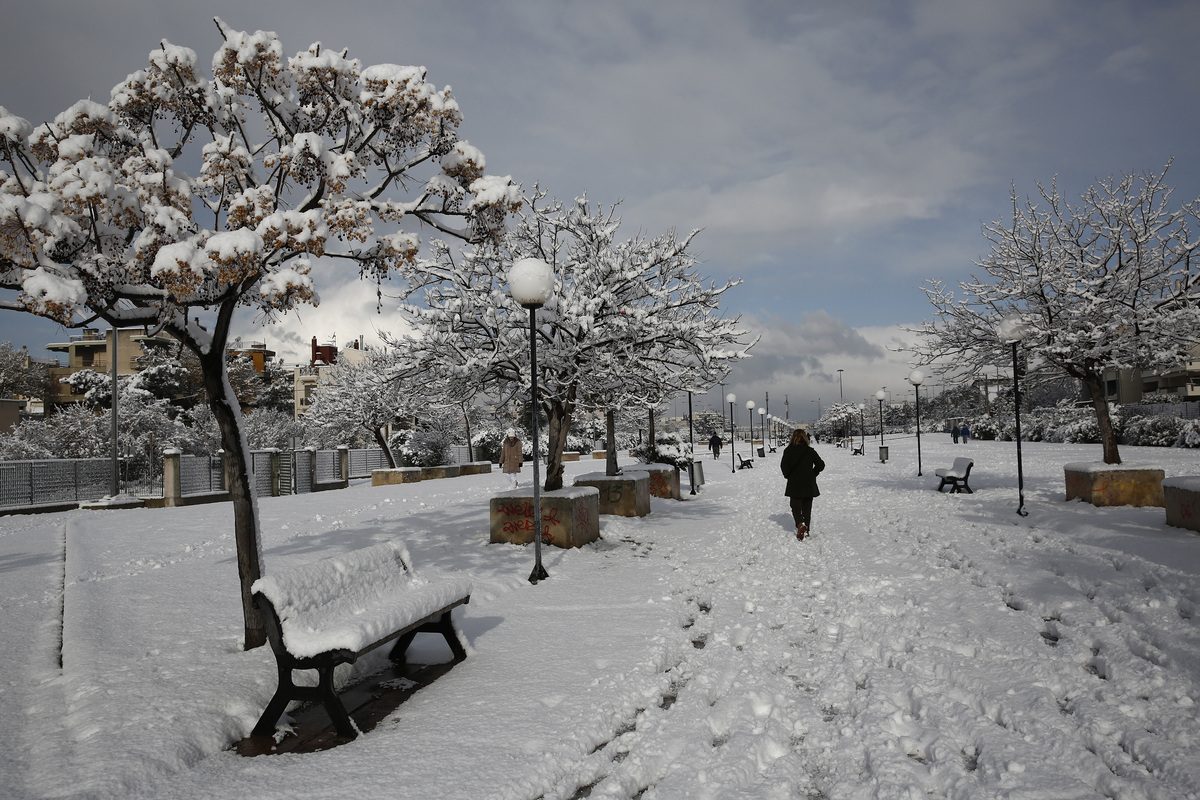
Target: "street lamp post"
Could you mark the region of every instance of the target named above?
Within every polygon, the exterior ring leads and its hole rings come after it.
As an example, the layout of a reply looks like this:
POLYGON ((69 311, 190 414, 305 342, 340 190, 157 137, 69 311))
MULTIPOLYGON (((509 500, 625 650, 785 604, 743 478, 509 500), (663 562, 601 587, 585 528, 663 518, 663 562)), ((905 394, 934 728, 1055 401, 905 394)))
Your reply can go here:
POLYGON ((755 404, 753 400, 748 400, 746 403, 746 408, 748 412, 749 422, 749 437, 748 442, 752 458, 753 456, 753 411, 755 407, 755 404))
POLYGON ((760 421, 760 434, 763 439, 762 453, 765 455, 767 445, 766 422, 766 409, 761 406, 758 410, 760 421))
POLYGON ((887 396, 885 391, 881 389, 875 395, 879 405, 880 437, 880 458, 881 462, 886 462, 887 456, 887 450, 883 443, 884 439, 883 419, 882 406, 887 396))
POLYGON ((688 390, 688 397, 689 444, 690 449, 689 456, 689 472, 690 494, 695 495, 696 493, 694 442, 693 412, 692 403, 692 391, 688 390))
POLYGON ((842 378, 843 369, 840 368, 836 370, 838 374, 839 378, 839 399, 844 402, 844 396, 842 378))
POLYGON ((861 444, 859 452, 860 455, 865 455, 865 426, 864 417, 865 403, 859 403, 858 408, 860 412, 860 426, 861 444))
POLYGON ((1001 321, 1000 330, 1000 335, 1003 340, 1011 343, 1013 360, 1013 386, 1015 421, 1015 435, 1017 451, 1017 464, 1019 503, 1017 511, 1018 515, 1027 516, 1028 512, 1024 509, 1023 471, 1021 445, 1019 376, 1018 345, 1028 334, 1028 326, 1021 320, 1019 316, 1014 314, 1001 321))
POLYGON ((919 388, 924 379, 924 375, 922 371, 918 369, 914 369, 910 374, 909 379, 915 390, 916 422, 916 436, 918 459, 918 476, 922 476, 921 454, 920 401, 919 388))
POLYGON ((509 273, 509 283, 510 293, 514 300, 529 311, 530 334, 532 431, 533 445, 533 496, 535 564, 528 580, 532 585, 549 577, 541 560, 542 516, 540 502, 540 465, 538 415, 538 396, 536 338, 536 312, 549 299, 554 287, 554 273, 549 264, 538 259, 526 258, 514 262, 509 273))
POLYGON ((726 394, 726 399, 730 407, 730 423, 731 421, 730 439, 731 471, 735 473, 736 469, 735 458, 734 454, 735 448, 735 433, 734 410, 734 404, 736 401, 736 396, 733 392, 726 394))

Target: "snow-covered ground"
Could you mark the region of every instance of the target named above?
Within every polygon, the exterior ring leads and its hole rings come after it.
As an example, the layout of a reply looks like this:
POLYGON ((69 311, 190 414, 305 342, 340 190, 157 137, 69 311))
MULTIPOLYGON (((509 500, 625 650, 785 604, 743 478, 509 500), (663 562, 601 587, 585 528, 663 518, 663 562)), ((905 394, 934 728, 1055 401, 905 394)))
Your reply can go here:
MULTIPOLYGON (((1099 446, 1025 445, 1028 518, 1018 517, 1014 444, 923 437, 924 477, 917 477, 914 439, 889 438, 890 462, 828 446, 811 538, 795 542, 775 454, 738 473, 708 459, 703 493, 680 502, 656 499, 646 519, 602 518, 602 542, 575 551, 544 550, 550 580, 530 586, 531 548, 487 543, 487 496, 505 487, 499 474, 261 500, 266 571, 401 536, 418 566, 465 572, 475 584, 459 620, 472 654, 358 741, 318 754, 240 758, 228 746, 249 731, 274 689, 274 663, 267 649, 242 653, 230 508, 224 504, 169 510, 104 510, 0 518, 0 797, 159 798, 804 798, 1200 798, 1200 535, 1165 526, 1163 509, 1101 508, 1063 500, 1063 463, 1099 458, 1099 446), (960 454, 974 457, 973 495, 938 495, 933 470, 960 454)), ((1170 476, 1200 475, 1200 451, 1126 449, 1125 462, 1155 462, 1170 476)), ((435 661, 445 645, 430 635, 417 643, 435 661)))

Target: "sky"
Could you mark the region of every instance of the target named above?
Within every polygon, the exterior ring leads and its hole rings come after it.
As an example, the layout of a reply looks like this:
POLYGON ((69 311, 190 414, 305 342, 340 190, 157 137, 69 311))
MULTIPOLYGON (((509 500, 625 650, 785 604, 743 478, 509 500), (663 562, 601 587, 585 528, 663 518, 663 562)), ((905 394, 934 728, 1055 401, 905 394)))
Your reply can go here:
MULTIPOLYGON (((693 243, 702 274, 713 280, 740 279, 723 306, 762 339, 723 386, 695 400, 700 408, 717 406, 727 391, 769 406, 773 415, 807 420, 832 400, 861 401, 885 386, 892 401, 909 397, 910 357, 900 349, 933 310, 920 287, 930 279, 957 285, 987 251, 980 226, 1004 218, 1013 187, 1022 198, 1055 179, 1069 198, 1106 177, 1158 170, 1174 158, 1169 177, 1180 204, 1200 197, 1200 170, 1194 144, 1200 105, 1200 62, 1193 56, 1200 6, 1192 2, 1024 1, 821 2, 676 0, 652 3, 538 0, 511 2, 186 2, 137 0, 21 3, 5 0, 0 43, 0 105, 36 123, 49 119, 82 97, 106 101, 111 87, 145 63, 162 38, 195 49, 205 65, 220 42, 213 15, 239 30, 273 30, 291 55, 319 41, 364 63, 423 64, 432 83, 451 87, 464 115, 459 134, 485 153, 488 171, 569 200, 582 194, 603 205, 620 201, 624 236, 702 229, 693 243)), ((321 306, 264 329, 247 316, 239 328, 248 339, 265 342, 292 364, 307 358, 311 337, 372 340, 398 323, 388 302, 380 314, 370 285, 324 283, 321 306)), ((39 354, 70 332, 30 315, 2 312, 0 336, 39 354)))

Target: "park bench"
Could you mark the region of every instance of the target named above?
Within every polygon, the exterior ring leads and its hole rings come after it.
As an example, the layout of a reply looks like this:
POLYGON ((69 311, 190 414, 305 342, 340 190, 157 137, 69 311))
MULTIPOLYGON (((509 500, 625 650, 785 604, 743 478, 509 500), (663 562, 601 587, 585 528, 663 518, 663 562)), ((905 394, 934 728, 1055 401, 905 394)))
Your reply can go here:
POLYGON ((469 602, 471 585, 467 579, 444 575, 431 579, 414 574, 406 547, 395 539, 258 579, 252 586, 253 604, 260 614, 278 666, 278 687, 252 732, 253 736, 273 736, 277 721, 292 700, 322 702, 339 736, 352 740, 358 733, 334 688, 334 668, 340 664, 353 664, 360 656, 394 640, 389 659, 403 665, 408 647, 418 632, 441 633, 457 661, 467 656, 451 618, 451 609, 469 602), (293 679, 293 670, 317 670, 318 686, 297 686, 293 679))
POLYGON ((852 455, 864 455, 865 443, 857 445, 852 444, 851 445, 852 451, 852 455))
POLYGON ((753 459, 743 459, 740 454, 734 453, 737 463, 737 469, 753 468, 753 459))
POLYGON ((973 460, 969 458, 954 458, 952 467, 935 469, 935 475, 941 479, 938 489, 939 493, 947 485, 951 486, 951 493, 956 493, 964 491, 968 493, 974 493, 968 484, 969 475, 973 466, 973 460))

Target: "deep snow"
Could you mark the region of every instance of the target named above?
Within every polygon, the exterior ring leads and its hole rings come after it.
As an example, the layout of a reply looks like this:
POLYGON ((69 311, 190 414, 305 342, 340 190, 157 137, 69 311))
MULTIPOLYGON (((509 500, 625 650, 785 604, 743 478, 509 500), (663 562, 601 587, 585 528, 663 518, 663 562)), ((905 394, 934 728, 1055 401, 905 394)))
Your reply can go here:
MULTIPOLYGON (((240 758, 227 748, 249 731, 274 689, 274 665, 267 648, 242 653, 230 507, 217 505, 168 510, 101 510, 0 518, 0 797, 289 798, 297 797, 610 798, 1200 798, 1200 535, 1165 525, 1163 509, 1102 509, 1063 500, 1062 464, 1099 458, 1099 446, 1023 445, 1028 517, 1017 517, 1015 445, 923 436, 923 477, 917 477, 915 440, 889 436, 890 460, 821 445, 826 464, 809 540, 795 542, 775 454, 733 474, 726 459, 704 461, 708 484, 683 502, 656 499, 646 519, 602 517, 602 542, 577 550, 543 549, 550 580, 530 586, 531 548, 488 544, 487 497, 508 487, 499 474, 260 500, 266 572, 400 536, 417 567, 461 572, 474 583, 471 604, 455 612, 472 654, 361 739, 324 753, 240 758), (938 495, 933 470, 964 454, 974 458, 973 495, 938 495)), ((1126 447, 1126 461, 1159 463, 1169 476, 1200 475, 1200 452, 1126 447)), ((439 637, 427 636, 416 645, 432 661, 449 655, 439 637)), ((570 464, 567 477, 595 466, 570 464)))

